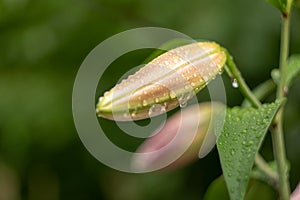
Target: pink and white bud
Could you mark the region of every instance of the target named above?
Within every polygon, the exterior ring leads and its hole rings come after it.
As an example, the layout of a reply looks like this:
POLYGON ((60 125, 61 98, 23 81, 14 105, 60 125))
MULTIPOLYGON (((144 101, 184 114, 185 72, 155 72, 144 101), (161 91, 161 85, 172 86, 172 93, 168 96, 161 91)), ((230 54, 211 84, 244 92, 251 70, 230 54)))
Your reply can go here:
POLYGON ((291 195, 290 200, 300 200, 300 182, 298 185, 291 195))
POLYGON ((132 166, 135 169, 143 171, 147 171, 147 169, 159 169, 163 168, 164 161, 175 155, 181 155, 178 159, 168 165, 168 169, 172 168, 172 169, 180 167, 189 163, 197 159, 198 155, 201 158, 207 155, 213 148, 216 142, 216 137, 214 127, 217 114, 225 113, 225 107, 223 104, 215 102, 213 103, 207 102, 190 106, 176 113, 167 120, 163 128, 150 138, 146 139, 144 143, 138 148, 137 153, 141 153, 133 157, 132 166), (193 141, 187 141, 184 136, 185 134, 189 134, 189 132, 196 130, 196 132, 193 141), (181 146, 190 145, 184 152, 177 152, 182 150, 181 146), (182 134, 181 139, 174 139, 178 134, 182 134))
POLYGON ((224 66, 227 58, 223 48, 219 45, 213 42, 199 42, 178 47, 167 52, 159 56, 135 73, 122 81, 110 90, 106 92, 99 99, 96 110, 98 116, 112 120, 119 121, 125 121, 140 120, 159 115, 175 108, 185 103, 201 90, 212 80, 219 74, 223 72, 224 66), (152 112, 153 105, 160 105, 160 109, 156 112, 152 112))

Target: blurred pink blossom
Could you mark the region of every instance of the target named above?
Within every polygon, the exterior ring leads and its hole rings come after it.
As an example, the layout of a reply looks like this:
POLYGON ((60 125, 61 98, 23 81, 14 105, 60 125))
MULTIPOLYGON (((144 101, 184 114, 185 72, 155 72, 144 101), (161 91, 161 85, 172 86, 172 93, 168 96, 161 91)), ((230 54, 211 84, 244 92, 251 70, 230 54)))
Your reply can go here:
POLYGON ((213 121, 217 113, 225 112, 225 107, 223 104, 215 102, 214 103, 206 102, 190 106, 176 113, 167 120, 163 128, 150 138, 146 139, 142 145, 137 150, 138 153, 146 153, 155 152, 157 153, 147 157, 139 156, 135 156, 132 163, 134 168, 141 170, 143 170, 157 166, 163 161, 171 157, 178 152, 181 147, 191 143, 187 150, 175 161, 166 167, 168 169, 173 169, 178 168, 191 162, 196 160, 198 156, 201 158, 208 154, 212 149, 216 142, 216 138, 213 121), (174 138, 178 133, 179 129, 184 130, 184 134, 186 134, 190 131, 197 130, 193 141, 187 141, 184 137, 179 140, 174 140, 174 138))
POLYGON ((300 182, 298 185, 291 195, 290 200, 300 200, 300 182))

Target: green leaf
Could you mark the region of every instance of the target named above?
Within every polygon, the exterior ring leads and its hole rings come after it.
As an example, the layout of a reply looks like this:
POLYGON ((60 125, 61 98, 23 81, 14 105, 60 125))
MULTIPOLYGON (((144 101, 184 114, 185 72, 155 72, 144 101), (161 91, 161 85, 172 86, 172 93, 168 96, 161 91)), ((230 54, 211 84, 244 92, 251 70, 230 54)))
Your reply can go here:
POLYGON ((251 179, 249 185, 247 189, 247 192, 245 196, 245 200, 258 200, 256 199, 271 200, 278 199, 278 198, 275 191, 272 188, 272 187, 268 185, 263 182, 257 180, 251 179))
POLYGON ((268 2, 277 8, 280 12, 284 13, 286 12, 287 2, 286 0, 267 0, 268 2))
POLYGON ((225 181, 223 176, 220 176, 211 183, 207 190, 203 199, 206 200, 217 200, 215 199, 229 200, 229 195, 227 190, 225 181))
POLYGON ((300 70, 300 55, 298 54, 296 55, 292 55, 288 60, 288 64, 286 72, 285 83, 285 85, 289 87, 294 77, 299 74, 300 70))
MULTIPOLYGON (((252 179, 250 179, 246 194, 244 199, 247 200, 255 200, 259 199, 270 200, 277 199, 276 197, 276 193, 272 188, 272 187, 258 180, 252 179)), ((223 176, 220 176, 211 183, 206 191, 205 195, 203 199, 204 200, 218 200, 220 199, 225 200, 229 200, 229 196, 225 181, 223 176)))
POLYGON ((240 200, 244 197, 255 157, 266 133, 282 101, 276 101, 275 103, 265 104, 261 107, 257 109, 253 108, 243 108, 237 107, 227 110, 223 130, 222 127, 220 119, 216 128, 216 132, 218 135, 217 145, 224 177, 232 200, 240 200))

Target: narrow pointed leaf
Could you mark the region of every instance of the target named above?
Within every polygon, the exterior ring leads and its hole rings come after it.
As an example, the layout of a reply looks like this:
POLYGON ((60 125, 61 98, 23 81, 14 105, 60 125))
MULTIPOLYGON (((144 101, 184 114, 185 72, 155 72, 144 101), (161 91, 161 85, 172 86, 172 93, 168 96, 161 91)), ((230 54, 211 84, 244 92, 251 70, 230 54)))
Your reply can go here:
POLYGON ((276 101, 275 103, 267 104, 258 109, 252 108, 243 108, 237 107, 227 110, 224 127, 222 130, 217 126, 219 136, 217 142, 217 146, 219 154, 224 177, 226 182, 229 193, 232 200, 239 200, 244 198, 251 170, 254 162, 255 156, 257 153, 265 135, 273 119, 281 104, 281 101, 276 101))

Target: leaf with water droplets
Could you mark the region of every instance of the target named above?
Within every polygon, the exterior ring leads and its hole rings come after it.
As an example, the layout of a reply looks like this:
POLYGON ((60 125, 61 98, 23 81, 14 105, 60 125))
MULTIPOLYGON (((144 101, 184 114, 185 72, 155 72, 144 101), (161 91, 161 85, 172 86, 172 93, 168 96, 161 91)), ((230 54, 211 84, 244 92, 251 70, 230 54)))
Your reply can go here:
POLYGON ((175 48, 159 56, 150 62, 134 74, 130 76, 104 94, 104 96, 99 98, 96 110, 98 116, 118 121, 128 121, 144 119, 161 114, 180 106, 185 107, 188 100, 192 98, 212 80, 223 71, 223 68, 226 61, 226 55, 222 47, 213 42, 200 42, 186 45, 175 48), (160 105, 160 109, 158 107, 153 105, 160 105))
POLYGON ((251 170, 254 162, 255 156, 272 121, 281 104, 282 101, 277 101, 270 104, 265 104, 260 108, 257 109, 253 108, 243 108, 237 107, 227 110, 223 129, 217 127, 217 132, 218 136, 217 145, 224 177, 232 200, 238 200, 243 199, 248 183, 251 170))

